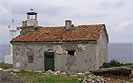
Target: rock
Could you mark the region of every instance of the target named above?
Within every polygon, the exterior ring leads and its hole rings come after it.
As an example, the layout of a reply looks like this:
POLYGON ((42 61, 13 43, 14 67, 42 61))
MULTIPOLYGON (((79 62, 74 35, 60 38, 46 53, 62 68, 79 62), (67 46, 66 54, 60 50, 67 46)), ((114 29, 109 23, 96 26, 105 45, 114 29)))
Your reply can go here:
MULTIPOLYGON (((93 75, 92 73, 91 75, 89 75, 85 76, 84 81, 83 79, 83 83, 104 83, 104 79, 102 77, 93 75)), ((87 74, 88 74, 88 73, 87 72, 87 74)))
POLYGON ((0 68, 0 71, 3 71, 3 68, 0 68))
POLYGON ((56 75, 60 74, 60 71, 56 71, 55 74, 56 75))
POLYGON ((2 70, 5 71, 9 72, 13 71, 12 67, 11 69, 6 69, 2 70))
POLYGON ((75 75, 78 73, 73 72, 70 74, 75 75))
POLYGON ((98 83, 104 83, 104 79, 100 78, 102 77, 96 76, 95 78, 95 82, 98 83))
POLYGON ((76 77, 77 77, 76 73, 74 76, 73 74, 69 76, 76 77))
POLYGON ((42 71, 33 71, 35 72, 42 73, 42 71))
POLYGON ((45 72, 47 73, 45 74, 53 74, 55 73, 51 70, 49 70, 45 72))
POLYGON ((62 76, 66 76, 66 72, 63 72, 59 74, 62 76))
POLYGON ((92 83, 96 83, 98 82, 95 82, 93 79, 92 83))
POLYGON ((77 81, 80 81, 81 83, 82 79, 80 78, 79 77, 77 81))
POLYGON ((18 69, 14 69, 13 72, 20 72, 20 70, 18 69))
POLYGON ((90 78, 85 79, 88 81, 86 82, 92 82, 95 81, 90 78))
POLYGON ((77 73, 77 75, 83 75, 83 73, 77 73))
POLYGON ((89 75, 84 77, 90 77, 90 78, 94 77, 95 78, 94 76, 96 75, 91 74, 89 75))
POLYGON ((16 76, 15 72, 13 75, 16 76))
POLYGON ((10 72, 10 74, 15 74, 12 72, 10 72))
POLYGON ((85 76, 87 76, 91 74, 91 72, 85 72, 85 76))
POLYGON ((91 83, 92 81, 93 80, 84 78, 83 83, 91 83))
POLYGON ((24 70, 28 72, 33 72, 33 70, 24 70))

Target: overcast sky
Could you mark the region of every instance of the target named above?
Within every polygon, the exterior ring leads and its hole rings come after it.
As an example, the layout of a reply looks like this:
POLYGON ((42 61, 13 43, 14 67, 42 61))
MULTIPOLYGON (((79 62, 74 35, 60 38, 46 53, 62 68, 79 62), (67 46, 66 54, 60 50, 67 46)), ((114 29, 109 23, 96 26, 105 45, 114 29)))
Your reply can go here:
POLYGON ((24 20, 26 20, 26 12, 30 10, 30 8, 33 8, 38 14, 38 19, 39 25, 44 26, 60 26, 64 25, 64 21, 67 19, 71 19, 74 25, 91 24, 105 24, 109 35, 109 41, 115 43, 115 42, 119 43, 118 42, 124 43, 133 42, 133 4, 132 6, 133 0, 0 0, 0 44, 9 44, 9 34, 8 25, 11 25, 11 18, 13 14, 13 10, 14 10, 15 22, 16 27, 19 26, 21 26, 21 22, 24 20))

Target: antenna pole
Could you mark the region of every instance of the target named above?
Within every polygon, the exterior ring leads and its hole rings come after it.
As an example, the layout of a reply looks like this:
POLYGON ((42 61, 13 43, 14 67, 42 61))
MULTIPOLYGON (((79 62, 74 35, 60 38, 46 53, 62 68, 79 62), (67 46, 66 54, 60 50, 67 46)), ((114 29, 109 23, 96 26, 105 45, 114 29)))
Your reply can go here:
POLYGON ((15 22, 14 13, 14 8, 13 10, 13 15, 11 19, 12 23, 12 28, 14 31, 14 20, 15 22))

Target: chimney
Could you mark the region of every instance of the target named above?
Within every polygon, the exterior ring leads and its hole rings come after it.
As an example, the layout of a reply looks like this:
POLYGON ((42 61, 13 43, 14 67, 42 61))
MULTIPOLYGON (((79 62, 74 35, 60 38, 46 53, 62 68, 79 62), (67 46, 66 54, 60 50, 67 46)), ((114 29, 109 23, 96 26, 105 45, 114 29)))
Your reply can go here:
POLYGON ((65 20, 65 30, 70 30, 72 26, 72 21, 70 20, 65 20))

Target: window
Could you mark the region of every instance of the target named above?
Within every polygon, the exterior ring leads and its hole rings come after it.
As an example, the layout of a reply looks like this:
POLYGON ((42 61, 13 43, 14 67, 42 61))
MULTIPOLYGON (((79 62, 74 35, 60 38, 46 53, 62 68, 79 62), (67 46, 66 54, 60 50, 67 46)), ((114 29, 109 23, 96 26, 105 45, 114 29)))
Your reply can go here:
POLYGON ((70 55, 74 55, 75 51, 73 50, 69 50, 68 53, 70 55))
POLYGON ((67 63, 68 69, 69 71, 70 67, 75 65, 76 63, 76 56, 74 56, 75 52, 75 50, 68 50, 67 63))
POLYGON ((31 52, 27 52, 28 62, 29 63, 33 63, 34 59, 34 54, 31 52))

